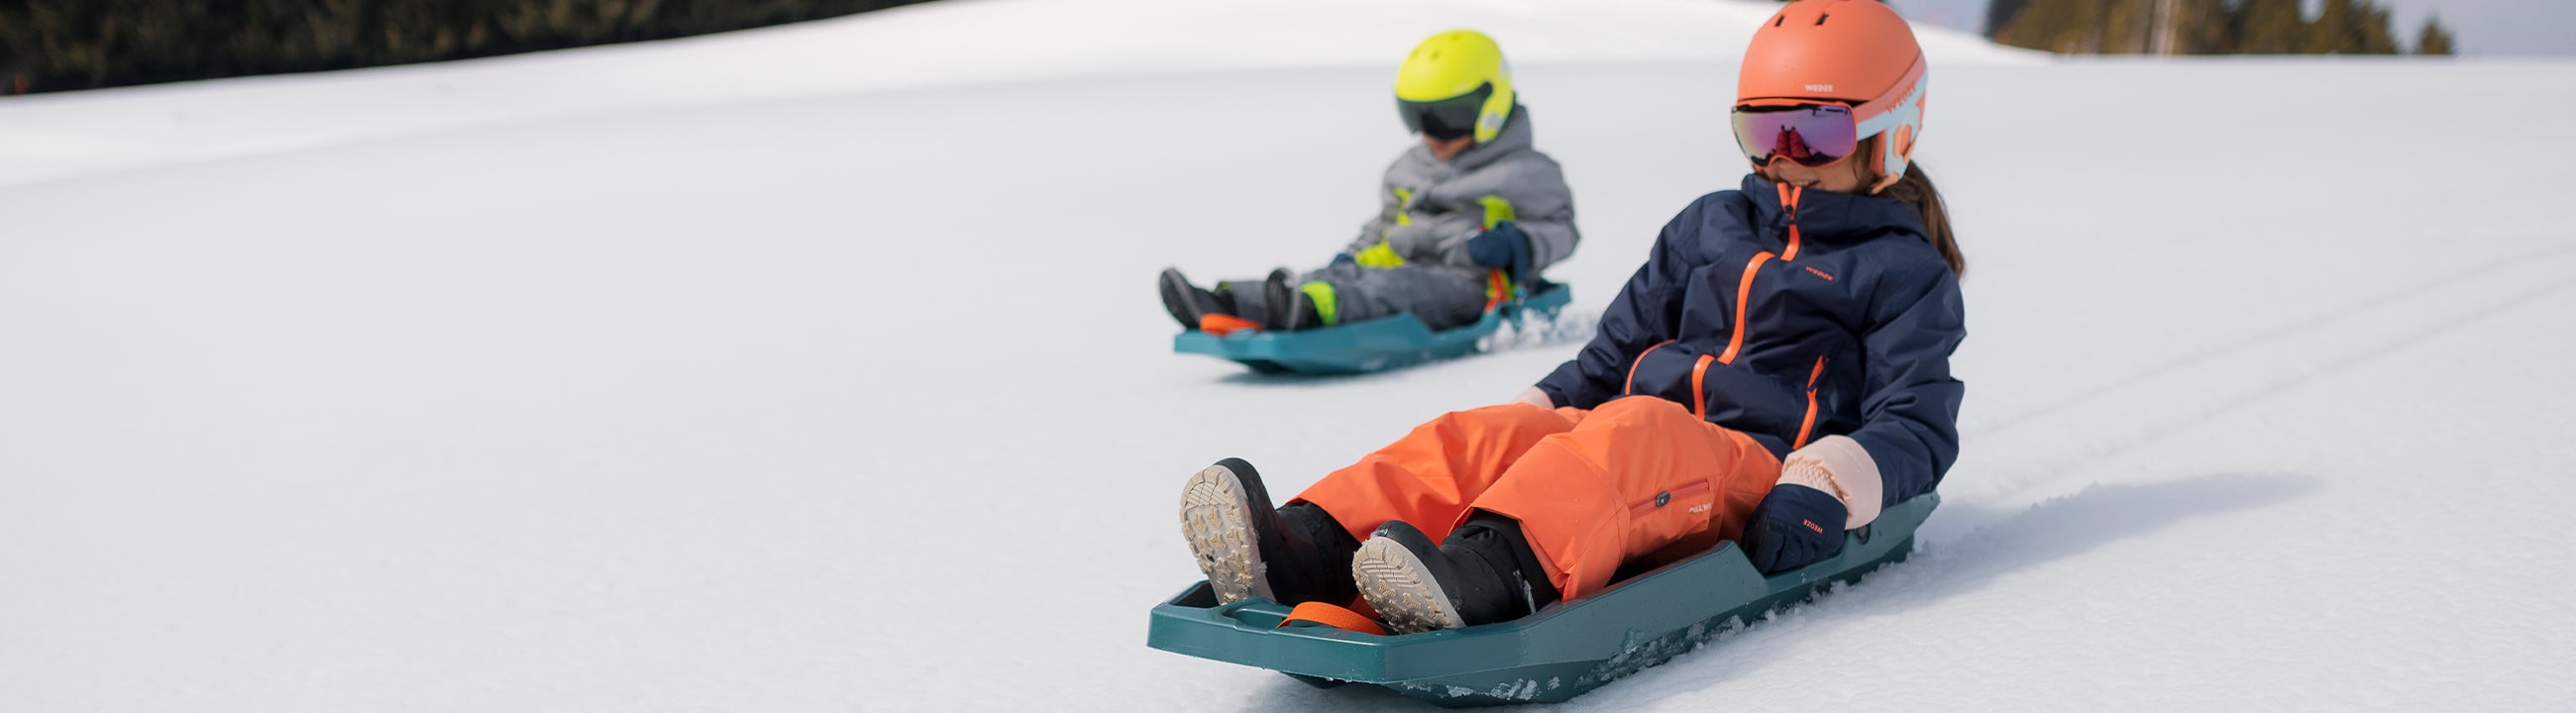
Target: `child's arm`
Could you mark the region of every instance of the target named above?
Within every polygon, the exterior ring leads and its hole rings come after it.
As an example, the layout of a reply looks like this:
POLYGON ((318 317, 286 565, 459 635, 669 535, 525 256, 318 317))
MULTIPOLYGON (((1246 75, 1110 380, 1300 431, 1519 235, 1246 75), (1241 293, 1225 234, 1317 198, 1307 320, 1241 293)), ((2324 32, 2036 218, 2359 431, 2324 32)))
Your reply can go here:
POLYGON ((1385 242, 1388 229, 1394 225, 1394 213, 1400 209, 1390 191, 1381 191, 1382 199, 1382 208, 1380 213, 1373 217, 1363 225, 1358 234, 1339 254, 1355 257, 1385 242))
MULTIPOLYGON (((1405 212, 1411 208, 1412 193, 1389 180, 1382 180, 1379 192, 1381 211, 1363 225, 1359 233, 1343 250, 1340 255, 1353 257, 1366 267, 1392 267, 1402 262, 1401 253, 1394 250, 1396 242, 1409 242, 1424 226, 1405 220, 1405 212)), ((1406 159, 1400 157, 1395 165, 1387 170, 1391 177, 1406 159)))
POLYGON ((1751 564, 1768 574, 1822 560, 1839 550, 1842 530, 1862 527, 1876 518, 1883 508, 1933 490, 1954 459, 1957 451, 1956 417, 1964 386, 1949 375, 1947 361, 1964 336, 1962 308, 1955 274, 1936 260, 1917 260, 1911 277, 1893 274, 1880 288, 1893 297, 1873 303, 1862 338, 1867 360, 1863 425, 1850 435, 1829 435, 1786 455, 1777 484, 1748 516, 1740 542, 1751 564))
POLYGON ((1531 260, 1529 272, 1533 275, 1571 256, 1580 240, 1575 224, 1570 190, 1565 181, 1560 167, 1551 160, 1541 159, 1520 169, 1514 184, 1528 187, 1513 194, 1517 223, 1527 239, 1531 260))
POLYGON ((1574 226, 1570 191, 1554 161, 1535 155, 1491 170, 1500 172, 1496 190, 1478 200, 1481 205, 1468 205, 1448 214, 1454 217, 1430 222, 1417 218, 1411 226, 1399 226, 1389 232, 1388 241, 1394 251, 1408 261, 1459 267, 1478 267, 1471 245, 1481 232, 1505 220, 1515 224, 1530 255, 1526 272, 1531 275, 1570 256, 1579 238, 1574 226))
POLYGON ((1556 405, 1590 409, 1620 395, 1630 361, 1648 348, 1673 338, 1678 326, 1682 278, 1693 268, 1688 258, 1707 201, 1702 200, 1685 209, 1663 229, 1646 263, 1635 273, 1603 313, 1594 337, 1578 354, 1536 385, 1556 405))
POLYGON ((1965 386, 1951 375, 1948 360, 1965 336, 1963 305, 1956 276, 1936 260, 1909 284, 1886 284, 1889 297, 1875 305, 1862 339, 1867 361, 1862 425, 1848 436, 1863 447, 1882 479, 1882 504, 1893 504, 1933 490, 1954 461, 1959 447, 1956 420, 1965 386))

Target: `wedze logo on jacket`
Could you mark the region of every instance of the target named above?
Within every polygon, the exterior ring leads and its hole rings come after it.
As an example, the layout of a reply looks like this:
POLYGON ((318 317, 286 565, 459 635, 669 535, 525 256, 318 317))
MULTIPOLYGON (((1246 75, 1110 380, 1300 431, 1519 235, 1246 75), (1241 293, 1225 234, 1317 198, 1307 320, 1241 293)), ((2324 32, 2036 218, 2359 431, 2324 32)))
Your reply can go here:
POLYGON ((1956 417, 1964 386, 1951 376, 1947 360, 1964 338, 1963 306, 1956 277, 1925 237, 1918 211, 1905 201, 1781 187, 1750 175, 1740 189, 1703 195, 1666 225, 1645 264, 1607 308, 1592 342, 1538 385, 1560 404, 1588 408, 1625 395, 1649 395, 1689 406, 1708 421, 1748 434, 1778 456, 1825 435, 1844 434, 1861 443, 1881 470, 1888 504, 1930 491, 1957 456, 1956 417))

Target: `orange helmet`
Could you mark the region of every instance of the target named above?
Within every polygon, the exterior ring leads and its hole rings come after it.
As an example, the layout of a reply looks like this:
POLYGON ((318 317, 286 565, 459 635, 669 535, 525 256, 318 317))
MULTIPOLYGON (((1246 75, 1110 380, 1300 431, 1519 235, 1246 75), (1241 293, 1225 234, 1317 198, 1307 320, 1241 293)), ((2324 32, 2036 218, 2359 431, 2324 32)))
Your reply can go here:
POLYGON ((1799 0, 1784 7, 1757 30, 1750 42, 1740 69, 1737 106, 1779 106, 1823 102, 1850 105, 1857 138, 1883 137, 1869 167, 1880 177, 1872 192, 1894 183, 1904 174, 1922 125, 1927 63, 1909 25, 1900 15, 1876 0, 1799 0))

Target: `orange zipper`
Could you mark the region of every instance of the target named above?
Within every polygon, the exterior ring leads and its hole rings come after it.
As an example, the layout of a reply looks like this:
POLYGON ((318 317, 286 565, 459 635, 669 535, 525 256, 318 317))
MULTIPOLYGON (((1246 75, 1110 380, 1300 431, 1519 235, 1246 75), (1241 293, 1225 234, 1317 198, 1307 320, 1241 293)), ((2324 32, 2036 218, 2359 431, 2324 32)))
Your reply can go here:
MULTIPOLYGON (((1745 331, 1745 322, 1750 292, 1761 265, 1775 256, 1766 250, 1757 254, 1748 263, 1740 280, 1733 332, 1728 347, 1717 360, 1730 366, 1741 351, 1745 331)), ((1783 262, 1793 261, 1801 247, 1801 234, 1796 219, 1797 205, 1803 194, 1803 187, 1783 183, 1775 185, 1788 220, 1787 244, 1783 253, 1778 256, 1783 262)))
POLYGON ((1745 334, 1745 323, 1750 292, 1761 265, 1775 257, 1772 252, 1762 251, 1750 259, 1740 279, 1734 323, 1729 345, 1717 359, 1718 362, 1731 365, 1740 352, 1745 334))
POLYGON ((1800 250, 1801 236, 1796 221, 1798 203, 1803 194, 1803 187, 1784 184, 1776 184, 1784 211, 1790 223, 1788 230, 1787 247, 1779 258, 1785 262, 1793 261, 1800 250))
POLYGON ((1632 520, 1642 518, 1656 509, 1675 501, 1687 501, 1692 498, 1704 495, 1711 490, 1711 486, 1705 478, 1694 481, 1677 489, 1661 492, 1655 496, 1631 504, 1630 508, 1632 520))
POLYGON ((1714 359, 1710 356, 1703 354, 1696 360, 1692 373, 1691 386, 1694 400, 1693 413, 1705 421, 1705 393, 1703 387, 1705 373, 1708 366, 1714 359))
POLYGON ((1806 391, 1807 405, 1801 428, 1792 447, 1793 450, 1804 447, 1812 433, 1818 409, 1816 386, 1826 366, 1826 359, 1821 355, 1812 370, 1806 391))

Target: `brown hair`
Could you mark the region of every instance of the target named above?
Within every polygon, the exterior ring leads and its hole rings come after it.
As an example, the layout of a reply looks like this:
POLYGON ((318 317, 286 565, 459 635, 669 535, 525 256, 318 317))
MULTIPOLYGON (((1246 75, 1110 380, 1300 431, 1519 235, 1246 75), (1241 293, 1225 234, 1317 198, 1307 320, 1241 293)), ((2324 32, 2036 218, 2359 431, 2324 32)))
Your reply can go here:
POLYGON ((1878 192, 1878 196, 1912 203, 1920 212, 1927 238, 1956 275, 1964 277, 1965 261, 1947 217, 1946 203, 1932 181, 1919 162, 1909 162, 1905 173, 1897 182, 1878 192))

